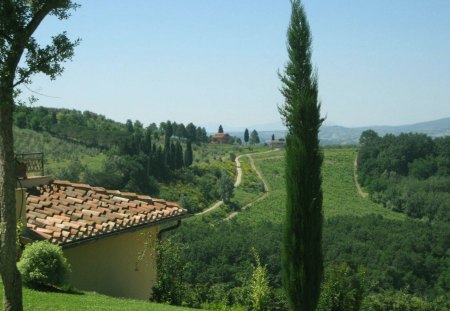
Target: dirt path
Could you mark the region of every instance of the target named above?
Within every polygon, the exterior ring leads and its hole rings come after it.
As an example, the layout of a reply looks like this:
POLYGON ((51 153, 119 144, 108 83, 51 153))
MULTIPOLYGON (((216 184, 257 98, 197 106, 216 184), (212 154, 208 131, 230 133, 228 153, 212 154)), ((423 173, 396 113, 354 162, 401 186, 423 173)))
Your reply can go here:
POLYGON ((234 185, 235 189, 236 188, 241 184, 242 178, 242 170, 241 165, 239 160, 242 156, 246 156, 244 155, 239 155, 239 156, 235 158, 236 168, 237 172, 236 181, 234 185))
MULTIPOLYGON (((241 211, 246 209, 250 207, 257 202, 258 202, 264 199, 268 196, 270 188, 264 177, 261 172, 256 166, 254 162, 254 160, 251 154, 246 154, 250 161, 251 168, 255 171, 259 179, 263 182, 264 186, 264 193, 260 196, 251 202, 247 204, 241 208, 241 211)), ((224 220, 229 220, 235 217, 240 212, 236 211, 227 216, 224 220)), ((276 150, 272 150, 268 152, 271 152, 276 150)))
MULTIPOLYGON (((249 203, 241 209, 245 209, 253 204, 258 201, 263 199, 268 193, 269 189, 267 182, 264 179, 260 171, 256 167, 253 158, 250 156, 253 154, 260 154, 273 152, 279 150, 278 148, 275 149, 258 153, 252 153, 239 155, 235 160, 237 173, 236 180, 233 187, 237 188, 241 184, 242 180, 242 176, 243 174, 241 164, 239 160, 241 157, 246 156, 249 158, 252 168, 257 174, 260 179, 264 184, 265 193, 260 197, 249 203)), ((193 215, 197 216, 210 212, 215 209, 221 206, 225 202, 221 201, 218 201, 206 209, 193 215)), ((233 218, 237 212, 232 212, 227 218, 233 218)))
POLYGON ((356 156, 354 161, 353 170, 354 180, 358 193, 361 197, 366 198, 368 197, 368 193, 364 192, 361 187, 358 181, 357 168, 357 156, 356 156))
POLYGON ((221 201, 218 201, 216 202, 208 208, 204 210, 201 212, 195 214, 195 216, 201 215, 209 212, 217 208, 223 204, 225 202, 221 201))

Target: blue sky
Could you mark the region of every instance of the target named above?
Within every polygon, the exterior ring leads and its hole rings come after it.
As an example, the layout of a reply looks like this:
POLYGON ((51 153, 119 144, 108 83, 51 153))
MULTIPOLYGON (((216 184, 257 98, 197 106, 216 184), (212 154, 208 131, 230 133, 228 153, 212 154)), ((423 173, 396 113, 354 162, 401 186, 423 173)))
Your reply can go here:
MULTIPOLYGON (((36 33, 39 42, 46 43, 50 36, 66 30, 72 38, 80 37, 82 41, 72 62, 66 64, 66 71, 55 81, 49 81, 46 77, 36 76, 30 89, 49 96, 37 96, 41 99, 36 105, 94 111, 116 120, 137 119, 146 124, 168 120, 206 125, 214 127, 220 123, 230 128, 248 127, 260 124, 281 124, 276 105, 283 103, 277 71, 282 69, 287 60, 286 47, 286 32, 290 15, 289 0, 174 0, 170 1, 142 0, 125 1, 113 0, 79 1, 82 6, 66 21, 47 18, 36 33)), ((319 88, 323 115, 327 116, 328 122, 346 126, 407 124, 450 116, 450 1, 443 0, 425 1, 388 0, 370 1, 349 0, 333 1, 310 1, 304 1, 313 36, 313 61, 319 73, 319 88)), ((24 95, 32 94, 25 88, 24 95)))

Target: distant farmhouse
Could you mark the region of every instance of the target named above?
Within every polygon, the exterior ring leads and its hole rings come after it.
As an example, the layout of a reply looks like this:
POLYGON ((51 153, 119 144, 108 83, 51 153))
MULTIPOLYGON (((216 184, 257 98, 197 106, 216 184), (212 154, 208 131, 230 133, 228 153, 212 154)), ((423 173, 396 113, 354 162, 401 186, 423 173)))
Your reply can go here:
POLYGON ((271 140, 269 144, 272 148, 284 148, 286 147, 286 143, 285 139, 281 138, 276 140, 271 140))
POLYGON ((231 136, 227 133, 215 133, 211 138, 211 143, 220 144, 226 144, 230 142, 231 138, 231 136))
POLYGON ((231 142, 232 138, 228 133, 224 133, 222 126, 223 125, 220 125, 217 133, 212 136, 211 139, 211 143, 218 144, 226 144, 231 142))
POLYGON ((187 211, 175 203, 127 192, 123 192, 58 180, 52 181, 50 176, 40 176, 20 179, 16 191, 16 201, 17 215, 26 226, 21 239, 23 245, 38 240, 47 240, 62 247, 64 254, 73 268, 69 280, 71 285, 82 290, 94 291, 113 296, 148 300, 151 296, 153 287, 156 283, 156 254, 155 247, 161 232, 178 227, 182 218, 187 217, 187 211), (176 225, 160 230, 161 225, 174 221, 176 225))

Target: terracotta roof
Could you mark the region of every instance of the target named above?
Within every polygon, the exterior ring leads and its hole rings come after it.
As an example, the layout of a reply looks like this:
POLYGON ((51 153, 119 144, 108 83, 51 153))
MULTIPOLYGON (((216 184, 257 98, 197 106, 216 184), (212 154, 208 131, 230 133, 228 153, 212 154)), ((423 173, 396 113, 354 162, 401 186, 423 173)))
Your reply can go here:
POLYGON ((220 138, 229 137, 229 134, 227 133, 217 133, 212 137, 216 138, 220 138))
POLYGON ((78 184, 58 180, 48 185, 38 187, 28 193, 26 206, 27 216, 27 227, 42 237, 54 243, 62 245, 67 243, 90 238, 139 226, 148 225, 172 218, 179 217, 187 214, 187 210, 183 209, 176 203, 128 192, 122 192, 115 190, 107 190, 101 187, 92 187, 86 184, 78 184))

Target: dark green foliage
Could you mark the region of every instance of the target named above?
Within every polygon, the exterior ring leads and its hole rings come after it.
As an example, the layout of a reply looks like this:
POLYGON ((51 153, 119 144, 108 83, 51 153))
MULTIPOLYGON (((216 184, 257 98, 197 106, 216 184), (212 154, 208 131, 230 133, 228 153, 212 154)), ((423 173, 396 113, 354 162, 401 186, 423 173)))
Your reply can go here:
POLYGON ((287 192, 286 209, 286 216, 284 226, 283 271, 284 284, 290 305, 293 310, 314 310, 319 300, 320 288, 323 267, 322 260, 322 204, 321 173, 322 155, 319 147, 318 132, 323 120, 320 117, 320 105, 317 98, 318 91, 316 78, 312 71, 311 58, 311 39, 309 27, 304 8, 299 1, 292 1, 292 11, 290 24, 288 30, 288 47, 289 61, 286 65, 284 75, 279 75, 283 85, 281 91, 285 98, 285 104, 280 110, 288 129, 286 155, 286 188, 287 192))
POLYGON ((18 264, 19 271, 21 272, 24 282, 27 284, 35 286, 61 286, 65 284, 70 270, 70 266, 65 257, 61 248, 47 241, 39 241, 26 246, 24 251, 18 264))
POLYGON ((192 145, 190 140, 188 140, 186 146, 186 148, 184 158, 184 164, 187 168, 188 167, 193 163, 193 156, 192 145))
POLYGON ((184 165, 183 154, 183 150, 180 142, 178 140, 175 146, 176 148, 176 156, 175 165, 175 169, 181 169, 184 165))
POLYGON ((258 132, 255 130, 253 130, 250 137, 250 144, 259 144, 260 142, 260 140, 258 132))
POLYGON ((234 162, 236 159, 236 154, 234 152, 230 152, 230 161, 234 162))
MULTIPOLYGON (((416 296, 423 300, 438 300, 450 291, 450 260, 447 255, 450 238, 450 224, 432 225, 412 220, 402 221, 395 221, 376 216, 354 217, 342 216, 331 219, 324 223, 323 242, 325 267, 328 267, 323 286, 325 295, 337 298, 335 306, 352 301, 360 304, 362 290, 369 295, 386 291, 396 292, 405 288, 411 296, 416 296), (358 267, 365 267, 364 279, 362 271, 358 274, 358 267)), ((205 301, 208 294, 213 286, 220 284, 229 304, 239 301, 237 288, 242 288, 251 276, 252 271, 252 246, 260 254, 262 262, 266 264, 271 287, 276 289, 281 287, 281 267, 279 257, 282 246, 282 228, 269 220, 254 223, 239 221, 222 222, 212 226, 206 225, 203 220, 184 221, 182 227, 174 233, 177 241, 187 246, 182 253, 183 260, 189 263, 185 268, 183 279, 190 289, 197 288, 198 299, 205 301)))
POLYGON ((275 140, 275 136, 276 135, 272 134, 271 139, 273 142, 275 140))
POLYGON ((223 171, 221 176, 217 183, 217 192, 218 192, 221 199, 222 200, 226 203, 230 202, 231 199, 233 195, 234 187, 234 183, 226 171, 223 171))
POLYGON ((244 142, 247 144, 249 141, 249 132, 247 128, 246 127, 244 134, 244 142))
POLYGON ((329 266, 326 270, 324 283, 322 285, 320 300, 317 309, 319 311, 359 311, 361 307, 365 295, 365 271, 361 269, 358 273, 353 274, 351 268, 345 263, 329 266))
MULTIPOLYGON (((267 270, 269 277, 269 286, 279 288, 281 285, 279 252, 280 254, 281 227, 269 221, 258 224, 246 224, 234 222, 222 222, 215 226, 210 226, 204 223, 201 219, 197 220, 193 219, 193 221, 183 222, 182 227, 174 233, 176 240, 187 247, 183 248, 182 258, 187 262, 183 279, 186 285, 187 295, 191 295, 194 288, 197 303, 192 302, 188 306, 198 307, 200 302, 219 302, 229 305, 239 304, 246 305, 250 302, 249 300, 247 287, 252 275, 254 263, 252 252, 253 246, 260 255, 261 261, 267 265, 267 270)), ((276 295, 270 297, 269 310, 279 310, 273 307, 276 303, 282 305, 282 294, 276 295)))
POLYGON ((407 288, 409 293, 420 296, 426 296, 433 299, 449 291, 449 279, 450 259, 447 254, 450 241, 450 224, 441 223, 432 225, 423 222, 411 220, 405 221, 396 221, 384 219, 380 216, 367 216, 365 217, 337 217, 330 220, 324 225, 324 244, 325 262, 346 263, 354 270, 361 266, 366 267, 367 288, 369 292, 378 292, 384 290, 399 290, 407 288))
POLYGON ((167 303, 180 306, 183 301, 183 273, 186 263, 182 257, 183 245, 179 243, 174 242, 169 239, 160 242, 157 248, 157 269, 158 273, 157 278, 157 283, 153 288, 152 301, 167 303))
POLYGON ((450 139, 446 137, 433 139, 423 134, 402 134, 398 136, 388 135, 380 138, 374 131, 370 130, 362 133, 360 140, 360 150, 358 156, 358 176, 360 181, 369 191, 373 200, 382 204, 386 207, 395 211, 402 212, 413 218, 421 218, 426 217, 430 220, 437 221, 450 221, 450 158, 447 153, 450 146, 450 139))
POLYGON ((219 133, 224 133, 224 131, 222 125, 219 125, 218 132, 219 133))
POLYGON ((419 297, 415 296, 409 294, 404 291, 387 291, 380 294, 375 295, 371 295, 366 298, 363 305, 361 309, 363 311, 388 311, 392 310, 399 311, 442 311, 447 310, 450 305, 449 303, 431 303, 419 297))

